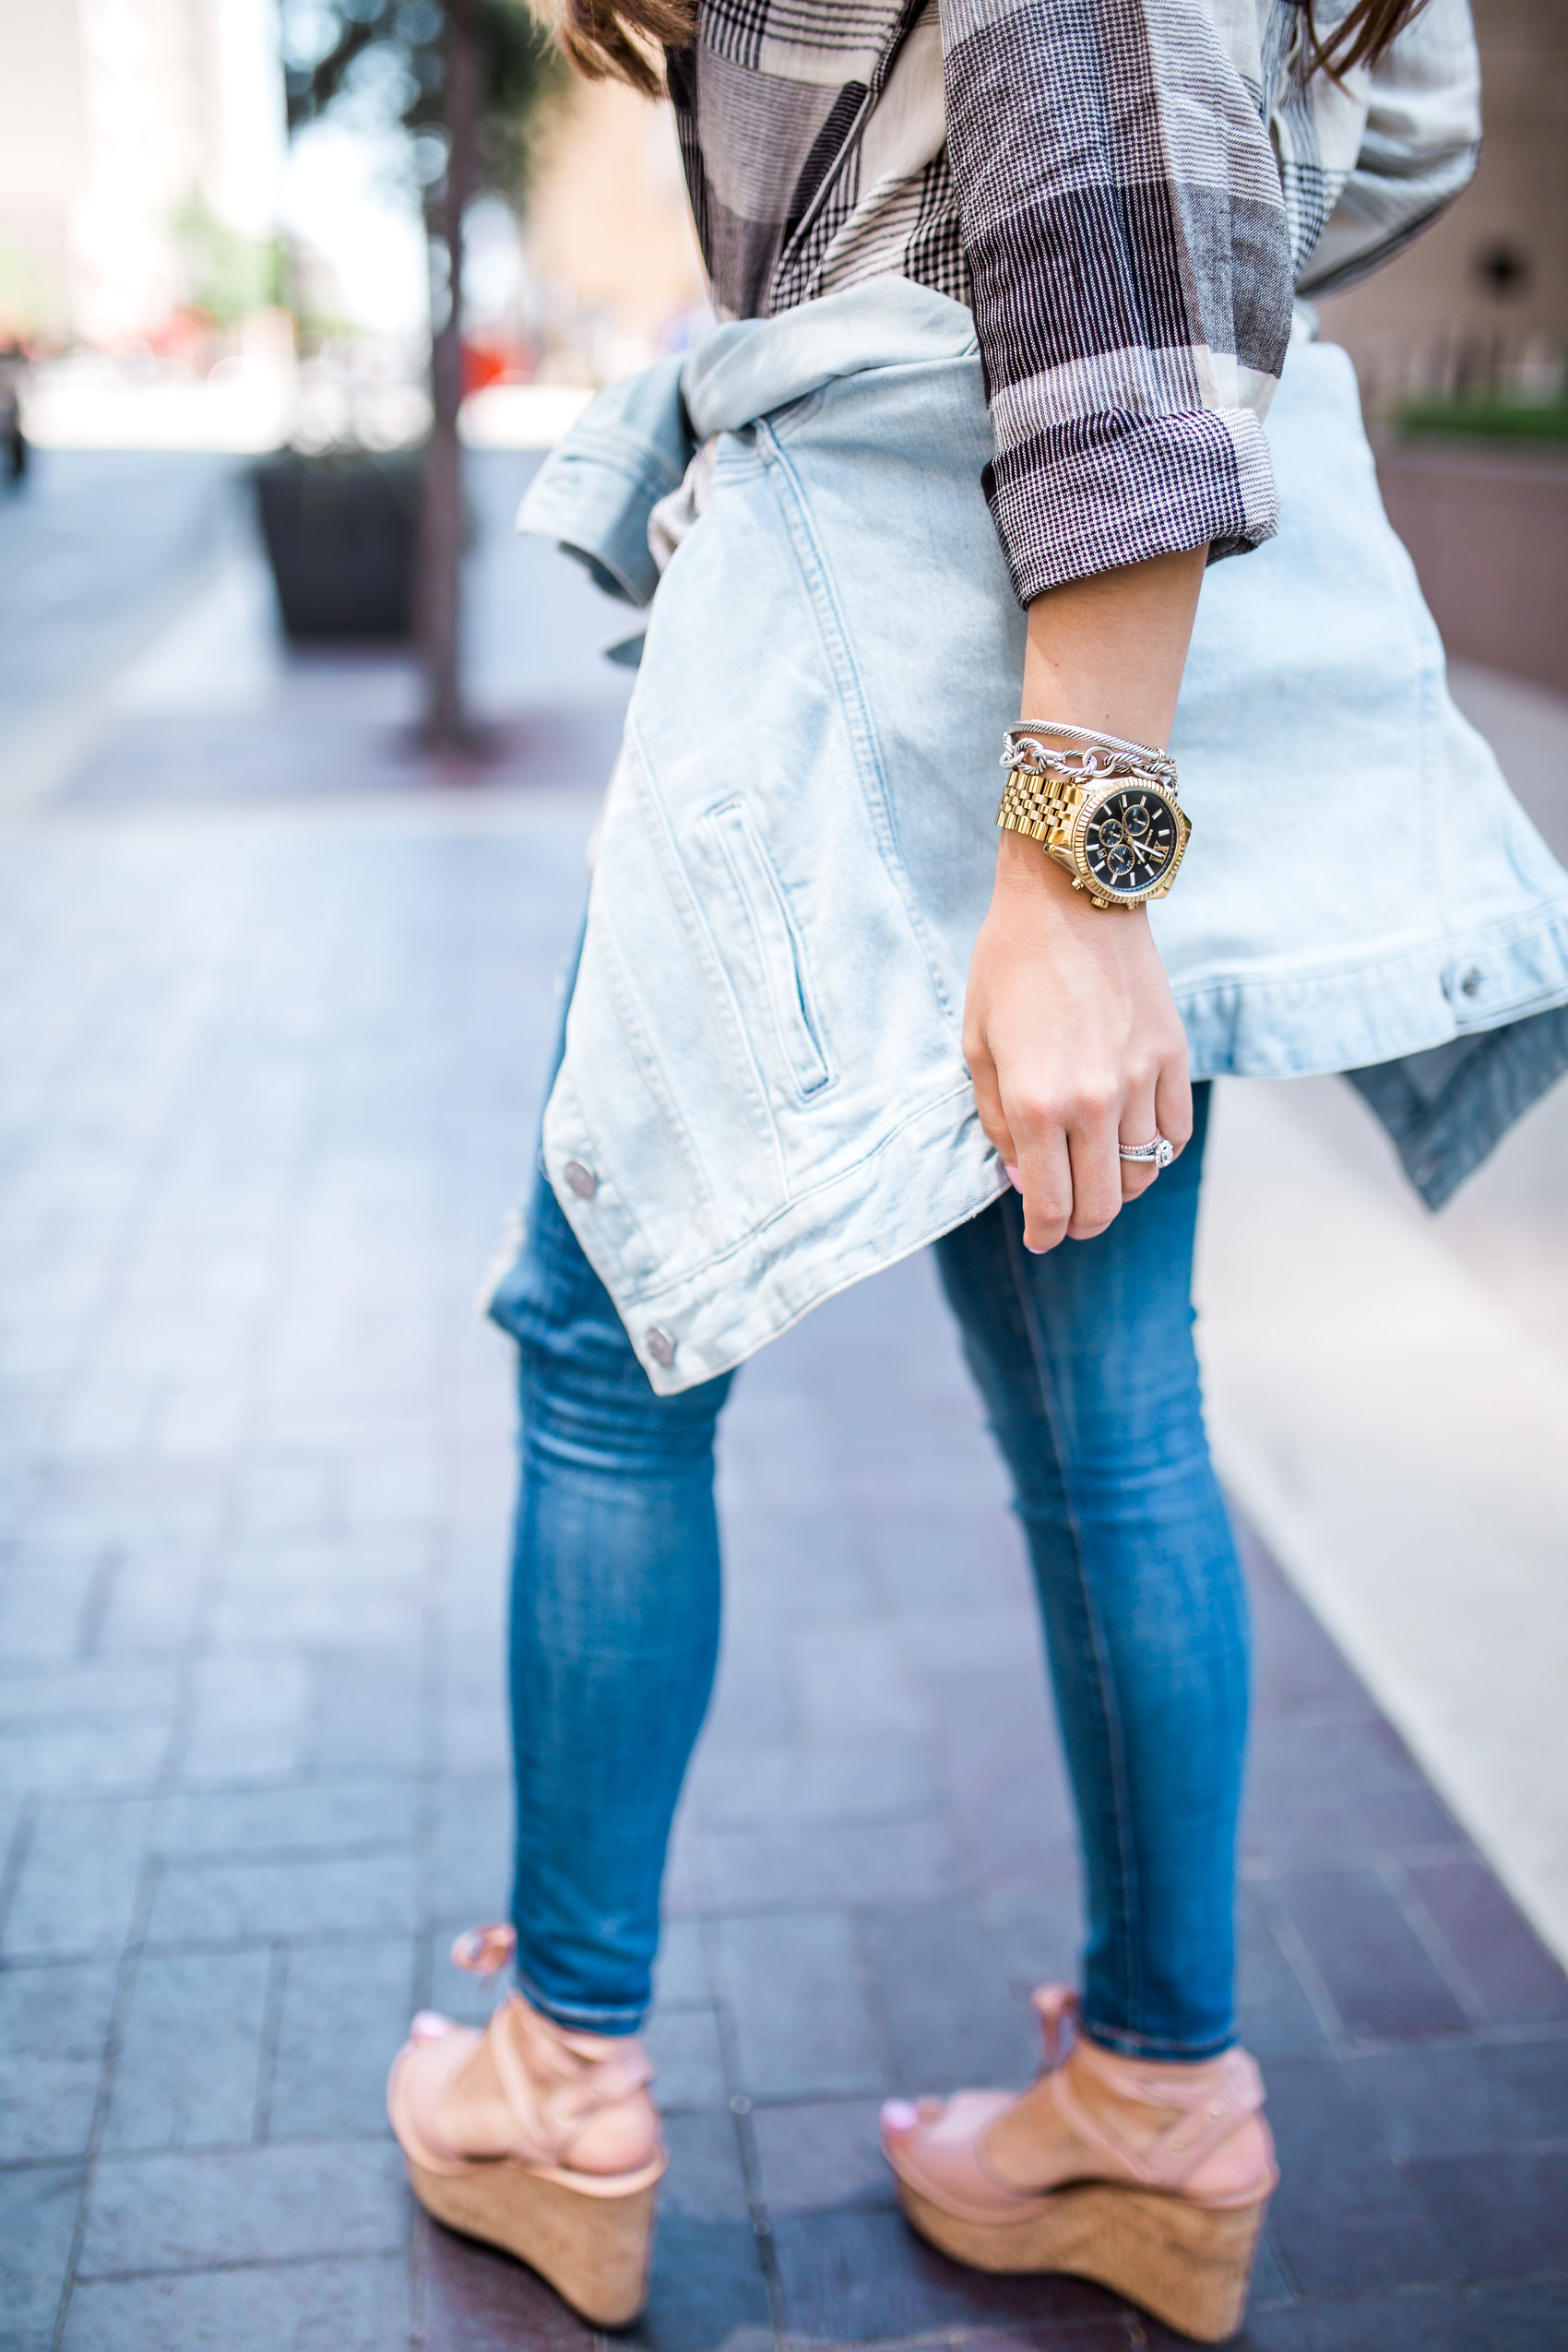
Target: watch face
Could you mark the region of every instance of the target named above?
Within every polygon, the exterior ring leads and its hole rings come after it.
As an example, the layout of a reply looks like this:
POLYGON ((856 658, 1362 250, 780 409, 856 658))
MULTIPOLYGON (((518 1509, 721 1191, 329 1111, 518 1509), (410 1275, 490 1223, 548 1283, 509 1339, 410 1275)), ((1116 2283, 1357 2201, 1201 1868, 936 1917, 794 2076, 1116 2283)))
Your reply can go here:
POLYGON ((1116 897, 1136 897, 1152 889, 1171 868, 1180 849, 1178 820, 1171 807, 1160 794, 1138 784, 1112 789, 1090 811, 1083 836, 1083 859, 1091 881, 1105 895, 1116 897))

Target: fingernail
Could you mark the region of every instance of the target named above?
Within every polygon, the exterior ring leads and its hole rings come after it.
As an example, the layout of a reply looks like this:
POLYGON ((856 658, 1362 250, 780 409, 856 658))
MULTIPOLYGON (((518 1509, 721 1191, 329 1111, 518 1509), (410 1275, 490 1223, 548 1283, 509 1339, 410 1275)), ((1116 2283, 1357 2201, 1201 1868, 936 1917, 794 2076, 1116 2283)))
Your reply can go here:
POLYGON ((1004 1163, 1005 1172, 1014 1189, 1022 1194, 1023 1189, 1018 1167, 1012 1163, 1004 1163))
POLYGON ((1045 1251, 1029 1244, 1026 1240, 1023 1246, 1029 1254, 1047 1254, 1045 1251))
POLYGON ((910 2102, 901 2099, 890 2099, 884 2104, 881 2112, 882 2122, 889 2131, 901 2132, 909 2130, 919 2122, 919 2111, 910 2102))

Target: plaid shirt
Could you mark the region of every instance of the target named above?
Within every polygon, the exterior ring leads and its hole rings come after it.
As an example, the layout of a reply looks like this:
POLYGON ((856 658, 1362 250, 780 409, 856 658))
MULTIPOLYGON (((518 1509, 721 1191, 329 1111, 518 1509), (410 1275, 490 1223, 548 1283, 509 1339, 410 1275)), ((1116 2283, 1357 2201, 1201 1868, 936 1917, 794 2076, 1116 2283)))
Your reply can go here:
MULTIPOLYGON (((1208 544, 1217 555, 1253 547, 1277 528, 1273 474, 1261 426, 1290 333, 1293 290, 1331 291, 1374 267, 1425 225, 1466 184, 1477 155, 1479 80, 1467 0, 1431 0, 1372 75, 1360 68, 1339 84, 1306 74, 1303 12, 1294 0, 701 0, 695 43, 669 56, 669 77, 700 243, 721 315, 763 316, 878 275, 902 274, 973 307, 997 447, 984 484, 1022 603, 1055 585, 1166 551, 1208 544)), ((1320 0, 1316 22, 1324 35, 1349 0, 1320 0)))

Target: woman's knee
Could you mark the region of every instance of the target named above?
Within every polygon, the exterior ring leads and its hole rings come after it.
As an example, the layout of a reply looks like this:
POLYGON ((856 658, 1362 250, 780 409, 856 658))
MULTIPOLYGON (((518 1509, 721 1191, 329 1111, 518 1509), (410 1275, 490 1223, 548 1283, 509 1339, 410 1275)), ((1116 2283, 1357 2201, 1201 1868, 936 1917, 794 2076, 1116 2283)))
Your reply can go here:
POLYGON ((537 1185, 522 1245, 493 1294, 489 1313, 517 1346, 519 1396, 525 1447, 605 1476, 644 1476, 663 1467, 687 1468, 710 1455, 718 1416, 730 1389, 729 1374, 671 1397, 655 1393, 606 1289, 541 1176, 537 1185))
POLYGON ((524 1449, 610 1479, 684 1476, 710 1462, 719 1416, 730 1390, 731 1374, 671 1397, 657 1395, 623 1333, 621 1348, 600 1346, 580 1332, 558 1347, 535 1336, 518 1342, 518 1394, 524 1449))

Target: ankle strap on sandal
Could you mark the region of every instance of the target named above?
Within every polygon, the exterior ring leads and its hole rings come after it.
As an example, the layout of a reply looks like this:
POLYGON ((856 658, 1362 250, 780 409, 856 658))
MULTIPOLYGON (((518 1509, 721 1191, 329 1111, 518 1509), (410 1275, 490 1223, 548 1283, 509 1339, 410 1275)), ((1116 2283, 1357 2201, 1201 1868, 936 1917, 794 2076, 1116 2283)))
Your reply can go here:
POLYGON ((567 2161, 572 2144, 593 2117, 634 2096, 651 2081, 655 2071, 637 2040, 607 2051, 591 2037, 572 2035, 535 2012, 521 1994, 514 1993, 493 2020, 489 2037, 497 2075, 519 2128, 518 2153, 560 2163, 567 2161))
MULTIPOLYGON (((618 2105, 647 2086, 655 2072, 640 2042, 629 2037, 624 2043, 560 2026, 535 2009, 521 1992, 514 1992, 494 2011, 487 2037, 498 2080, 519 2131, 513 2153, 529 2160, 565 2161, 572 2144, 595 2115, 618 2105)), ((489 1923, 459 1934, 450 1951, 457 1966, 493 1983, 515 1957, 516 1933, 509 1925, 489 1923)))
POLYGON ((1051 2097, 1076 2138, 1149 2187, 1176 2189, 1251 2116, 1262 2110, 1265 2096, 1260 2070, 1248 2053, 1239 2048, 1176 2074, 1169 2065, 1146 2063, 1103 2049, 1082 2032, 1079 1997, 1068 1988, 1047 1985, 1035 1992, 1032 2002, 1040 2019, 1051 2097), (1172 2111, 1171 2124, 1147 2148, 1139 2151, 1087 2109, 1075 2094, 1063 2060, 1075 2048, 1078 2066, 1121 2097, 1172 2111))

